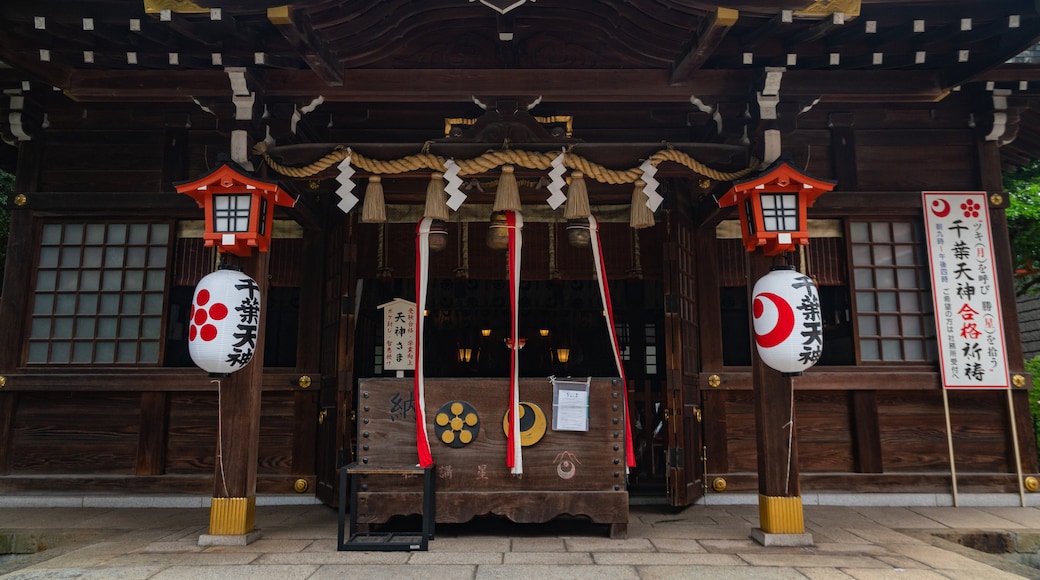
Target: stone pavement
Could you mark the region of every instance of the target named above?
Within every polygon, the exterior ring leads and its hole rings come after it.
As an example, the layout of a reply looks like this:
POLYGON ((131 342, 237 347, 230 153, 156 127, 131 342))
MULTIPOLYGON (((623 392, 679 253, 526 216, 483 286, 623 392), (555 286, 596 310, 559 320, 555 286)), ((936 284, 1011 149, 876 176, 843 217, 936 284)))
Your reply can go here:
POLYGON ((517 524, 484 517, 463 525, 440 525, 428 552, 340 552, 336 550, 337 512, 323 505, 258 505, 255 521, 261 539, 244 546, 199 547, 198 538, 207 532, 208 507, 139 508, 119 507, 11 507, 0 501, 0 542, 12 530, 22 542, 34 542, 47 548, 34 554, 0 556, 0 579, 177 580, 181 579, 274 580, 350 578, 416 580, 577 578, 597 580, 691 578, 812 579, 961 579, 1040 578, 1040 570, 1001 556, 973 550, 950 540, 959 537, 1007 550, 1035 553, 1040 546, 1040 507, 910 507, 805 505, 805 521, 816 545, 809 547, 764 547, 749 539, 750 530, 758 525, 757 505, 695 505, 679 511, 662 505, 632 505, 627 540, 609 540, 606 527, 575 520, 560 520, 547 524, 517 524))

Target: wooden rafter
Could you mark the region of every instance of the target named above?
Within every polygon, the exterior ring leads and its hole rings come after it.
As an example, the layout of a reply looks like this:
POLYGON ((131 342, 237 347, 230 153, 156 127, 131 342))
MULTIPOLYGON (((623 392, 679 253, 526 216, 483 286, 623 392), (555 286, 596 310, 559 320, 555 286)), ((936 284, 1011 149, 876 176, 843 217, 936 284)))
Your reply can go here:
POLYGON ((736 22, 739 16, 739 11, 720 7, 707 16, 699 29, 693 46, 677 62, 672 71, 670 81, 673 85, 688 80, 692 72, 699 69, 714 52, 716 48, 726 34, 736 22))
POLYGON ((268 18, 278 29, 284 37, 314 72, 329 86, 343 86, 343 78, 339 61, 333 55, 314 29, 305 13, 293 11, 290 6, 279 6, 268 9, 268 18))
POLYGON ((988 46, 985 54, 981 56, 977 55, 973 58, 969 55, 969 60, 963 63, 959 62, 944 69, 941 77, 945 87, 953 87, 970 80, 999 64, 1008 60, 1034 44, 1036 41, 1034 28, 1022 28, 1008 29, 994 42, 987 42, 988 46))
POLYGON ((742 51, 751 51, 761 42, 769 37, 773 34, 783 25, 790 25, 792 22, 784 18, 783 12, 776 14, 764 23, 740 36, 740 46, 742 51))
POLYGON ((797 45, 814 41, 829 35, 837 31, 843 27, 845 22, 844 15, 838 14, 833 14, 818 23, 791 36, 785 43, 789 48, 797 45))

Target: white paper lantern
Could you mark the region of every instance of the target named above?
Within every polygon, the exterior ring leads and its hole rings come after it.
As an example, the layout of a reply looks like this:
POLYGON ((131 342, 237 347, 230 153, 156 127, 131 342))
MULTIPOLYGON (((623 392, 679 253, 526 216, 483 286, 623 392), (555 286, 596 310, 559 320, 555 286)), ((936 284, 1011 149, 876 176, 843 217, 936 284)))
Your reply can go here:
POLYGON ((260 312, 260 289, 253 279, 239 271, 228 269, 221 269, 204 277, 197 286, 194 294, 189 325, 189 354, 196 365, 212 374, 225 375, 240 369, 251 361, 256 344, 260 312))
POLYGON ((792 269, 776 269, 761 278, 754 286, 752 298, 753 325, 757 350, 764 364, 782 373, 797 374, 814 365, 821 357, 823 346, 823 325, 817 288, 811 278, 792 269))

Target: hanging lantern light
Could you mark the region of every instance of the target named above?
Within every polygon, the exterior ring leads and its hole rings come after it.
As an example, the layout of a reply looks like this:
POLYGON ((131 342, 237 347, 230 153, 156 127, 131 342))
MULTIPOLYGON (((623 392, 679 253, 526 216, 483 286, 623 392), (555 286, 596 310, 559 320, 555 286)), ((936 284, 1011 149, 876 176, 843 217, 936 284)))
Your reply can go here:
POLYGON ((430 224, 429 239, 429 250, 436 252, 444 250, 448 243, 448 235, 446 223, 449 218, 447 204, 447 198, 443 178, 443 174, 434 172, 431 176, 427 189, 426 201, 424 216, 435 220, 430 224))
POLYGON ((807 176, 785 162, 781 162, 756 178, 736 183, 717 201, 720 207, 738 206, 743 240, 747 252, 762 247, 766 256, 793 251, 796 246, 804 246, 808 244, 807 210, 819 196, 833 189, 837 183, 807 176))
POLYGON ((215 246, 220 253, 232 253, 239 256, 249 256, 254 248, 265 253, 269 247, 275 206, 292 207, 297 200, 275 183, 255 179, 224 163, 210 173, 194 181, 175 184, 176 192, 191 196, 204 211, 205 219, 204 245, 208 247, 215 246))
POLYGON ((799 374, 815 364, 822 354, 823 342, 820 303, 815 282, 809 277, 796 271, 791 266, 776 267, 755 284, 752 297, 753 323, 756 346, 762 362, 771 368, 786 374, 799 374))
POLYGON ((362 210, 361 222, 365 223, 383 223, 387 221, 383 189, 380 176, 373 176, 368 179, 362 210))
POLYGON ((583 248, 588 247, 591 242, 588 219, 591 214, 588 196, 587 186, 581 171, 572 171, 568 188, 568 195, 564 215, 567 222, 566 226, 568 242, 572 247, 583 248))
POLYGON ((190 357, 197 366, 213 375, 224 376, 242 368, 251 361, 256 346, 260 313, 260 288, 252 278, 235 269, 221 269, 202 278, 198 284, 194 293, 189 323, 188 344, 190 357))

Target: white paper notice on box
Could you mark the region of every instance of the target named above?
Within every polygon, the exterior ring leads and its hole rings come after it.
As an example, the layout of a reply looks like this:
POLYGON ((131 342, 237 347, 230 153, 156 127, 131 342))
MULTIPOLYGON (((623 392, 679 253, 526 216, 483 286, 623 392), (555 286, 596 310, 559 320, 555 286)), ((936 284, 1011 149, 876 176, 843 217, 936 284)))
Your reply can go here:
POLYGON ((560 380, 550 376, 553 387, 553 410, 552 429, 559 431, 588 431, 589 415, 589 392, 591 377, 581 380, 560 380))

